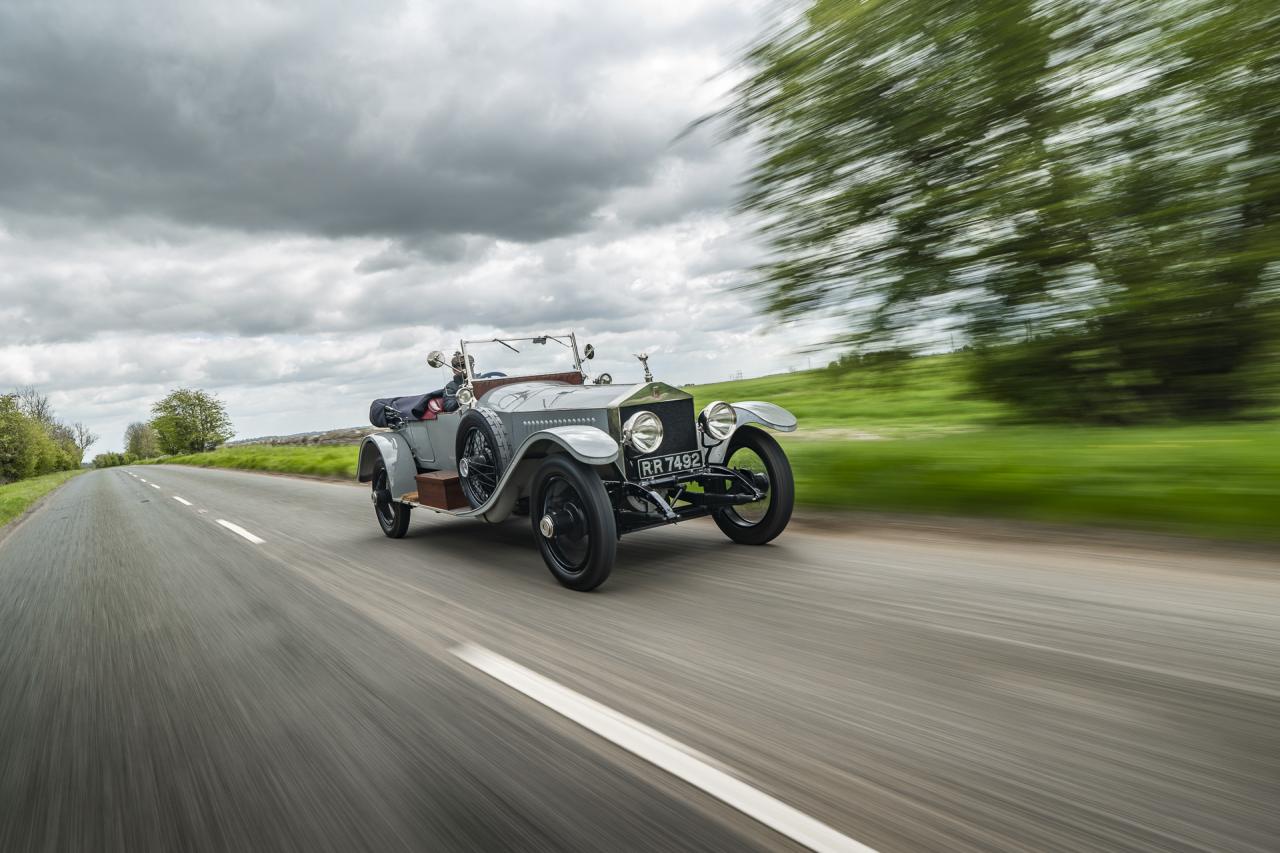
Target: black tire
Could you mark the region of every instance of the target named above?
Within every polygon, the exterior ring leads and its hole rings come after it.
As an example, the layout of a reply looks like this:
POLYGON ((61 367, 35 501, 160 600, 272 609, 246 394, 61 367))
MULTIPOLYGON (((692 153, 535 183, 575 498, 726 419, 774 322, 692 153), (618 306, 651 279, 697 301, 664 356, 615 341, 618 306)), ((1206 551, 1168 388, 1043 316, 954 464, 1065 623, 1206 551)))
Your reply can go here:
POLYGON ((731 438, 724 462, 725 467, 744 469, 766 474, 770 484, 765 500, 744 505, 725 507, 715 510, 712 515, 716 524, 727 537, 739 544, 762 545, 774 539, 783 532, 790 520, 794 505, 795 491, 793 474, 787 457, 776 440, 761 430, 747 426, 738 429, 731 438))
POLYGON ((555 578, 564 586, 579 591, 590 591, 604 582, 611 572, 616 555, 617 533, 613 509, 603 482, 592 469, 563 454, 555 454, 547 458, 535 472, 530 503, 532 527, 545 563, 555 578), (548 536, 541 525, 545 516, 551 517, 552 535, 548 536))
POLYGON ((411 507, 394 499, 390 492, 388 473, 384 462, 380 457, 375 464, 372 481, 375 515, 382 530, 387 537, 397 539, 404 537, 409 526, 411 507))
POLYGON ((491 497, 511 458, 511 448, 504 428, 496 413, 487 408, 475 408, 463 414, 456 435, 455 456, 463 492, 473 508, 478 508, 491 497))

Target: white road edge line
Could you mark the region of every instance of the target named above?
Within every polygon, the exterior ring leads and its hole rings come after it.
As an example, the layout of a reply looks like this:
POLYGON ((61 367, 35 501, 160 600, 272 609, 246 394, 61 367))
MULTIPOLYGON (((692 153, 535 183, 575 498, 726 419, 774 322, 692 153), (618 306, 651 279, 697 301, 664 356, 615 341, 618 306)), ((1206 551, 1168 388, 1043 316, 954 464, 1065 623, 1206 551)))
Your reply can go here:
POLYGON ((179 496, 172 496, 174 500, 186 506, 192 506, 192 503, 183 498, 179 496))
POLYGON ((228 529, 255 544, 262 544, 265 540, 237 525, 222 519, 217 519, 216 523, 228 529))
POLYGON ((872 849, 699 759, 663 734, 476 644, 465 643, 451 649, 452 654, 479 670, 598 735, 694 786, 811 850, 851 853, 877 853, 872 849))

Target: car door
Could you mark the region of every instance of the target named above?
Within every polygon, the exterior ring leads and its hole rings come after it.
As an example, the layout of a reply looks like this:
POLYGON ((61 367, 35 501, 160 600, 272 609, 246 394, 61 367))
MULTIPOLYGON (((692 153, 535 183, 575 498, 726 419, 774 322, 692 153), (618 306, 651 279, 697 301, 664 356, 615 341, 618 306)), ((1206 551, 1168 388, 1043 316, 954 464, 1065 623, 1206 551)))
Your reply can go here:
POLYGON ((409 445, 420 467, 435 467, 435 455, 434 444, 431 438, 431 431, 430 426, 435 421, 411 421, 404 426, 401 431, 409 445))
POLYGON ((423 422, 426 426, 434 452, 432 456, 434 467, 438 470, 456 470, 456 437, 461 417, 466 409, 458 409, 451 412, 440 412, 435 420, 423 422))

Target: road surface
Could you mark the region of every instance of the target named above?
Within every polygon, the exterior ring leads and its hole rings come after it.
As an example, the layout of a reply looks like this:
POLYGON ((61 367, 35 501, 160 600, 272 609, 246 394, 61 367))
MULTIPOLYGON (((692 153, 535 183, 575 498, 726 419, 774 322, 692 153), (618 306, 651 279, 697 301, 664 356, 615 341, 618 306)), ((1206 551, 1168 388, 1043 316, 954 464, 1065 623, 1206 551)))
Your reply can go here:
POLYGON ((622 541, 613 578, 596 594, 562 590, 541 565, 525 518, 494 526, 419 513, 404 541, 381 536, 364 488, 314 481, 169 466, 99 470, 70 481, 0 544, 0 850, 292 849, 297 850, 798 850, 1280 850, 1280 567, 1273 561, 1199 553, 793 530, 767 548, 733 546, 706 522, 641 533, 622 541))

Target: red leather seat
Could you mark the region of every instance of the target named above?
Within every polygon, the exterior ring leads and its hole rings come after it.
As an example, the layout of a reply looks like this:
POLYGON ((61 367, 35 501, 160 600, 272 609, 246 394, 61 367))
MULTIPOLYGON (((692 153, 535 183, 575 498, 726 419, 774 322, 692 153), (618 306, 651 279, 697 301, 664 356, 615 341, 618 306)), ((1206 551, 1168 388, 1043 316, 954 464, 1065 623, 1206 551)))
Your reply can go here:
POLYGON ((426 409, 423 413, 421 420, 432 420, 437 418, 437 414, 443 410, 443 397, 432 397, 428 400, 426 409))

